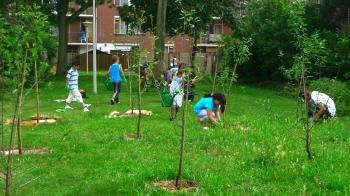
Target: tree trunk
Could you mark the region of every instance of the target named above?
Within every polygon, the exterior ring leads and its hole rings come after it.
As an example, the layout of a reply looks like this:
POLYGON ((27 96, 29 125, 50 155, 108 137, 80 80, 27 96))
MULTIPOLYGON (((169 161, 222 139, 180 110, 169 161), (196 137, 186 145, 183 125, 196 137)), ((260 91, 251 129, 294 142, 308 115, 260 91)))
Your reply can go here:
POLYGON ((227 112, 228 108, 228 104, 230 95, 230 93, 233 83, 235 79, 237 67, 238 67, 238 63, 237 62, 234 66, 234 67, 230 80, 229 86, 227 91, 226 104, 225 110, 223 114, 223 121, 225 122, 227 112))
POLYGON ((57 5, 58 19, 59 39, 58 55, 57 74, 61 76, 65 74, 67 66, 67 53, 68 33, 68 23, 66 15, 67 15, 68 9, 68 2, 65 0, 60 0, 62 1, 58 1, 57 5))
POLYGON ((20 84, 18 94, 18 100, 19 98, 18 104, 17 121, 17 126, 18 142, 18 146, 19 154, 22 154, 22 136, 21 131, 22 133, 21 126, 21 113, 23 102, 23 94, 26 77, 26 73, 27 59, 28 51, 26 51, 25 58, 22 66, 20 84))
POLYGON ((137 138, 140 138, 141 136, 140 132, 141 132, 141 105, 141 80, 140 82, 141 78, 141 70, 139 64, 138 66, 138 108, 139 112, 138 115, 137 132, 137 138))
MULTIPOLYGON (((20 94, 21 93, 17 92, 16 101, 13 115, 12 119, 9 144, 9 148, 8 149, 9 153, 7 157, 6 166, 5 186, 5 195, 8 196, 9 196, 11 192, 12 168, 11 162, 12 160, 12 148, 15 132, 15 128, 17 120, 18 115, 20 98, 20 94)), ((19 91, 20 86, 18 86, 18 91, 19 91)))
POLYGON ((38 78, 38 74, 37 61, 35 59, 35 77, 36 93, 36 102, 37 118, 37 124, 39 124, 40 116, 40 105, 38 104, 40 104, 39 100, 40 102, 39 91, 38 78))
POLYGON ((188 67, 187 77, 186 94, 185 103, 182 115, 182 132, 181 137, 180 154, 179 167, 178 174, 176 180, 176 187, 180 186, 179 185, 179 181, 181 180, 182 176, 183 167, 184 149, 185 136, 186 126, 186 118, 188 107, 189 88, 190 84, 190 68, 188 67))
POLYGON ((166 30, 166 18, 167 0, 158 0, 157 19, 157 29, 156 33, 157 37, 155 40, 155 47, 156 45, 155 52, 155 59, 157 63, 157 67, 156 65, 155 70, 156 79, 160 81, 161 76, 165 69, 164 54, 164 46, 165 40, 164 42, 166 30))
POLYGON ((132 115, 134 112, 134 103, 132 91, 132 78, 131 74, 130 59, 130 53, 128 53, 127 65, 128 67, 129 83, 129 92, 130 106, 132 111, 132 115))
POLYGON ((1 84, 1 88, 2 86, 1 92, 2 90, 1 97, 1 121, 2 127, 1 125, 2 133, 1 131, 2 137, 1 135, 2 139, 2 148, 4 144, 4 106, 5 90, 5 82, 4 77, 5 67, 3 61, 2 63, 2 59, 0 59, 0 63, 2 64, 2 69, 1 82, 0 80, 1 84))
POLYGON ((217 72, 218 64, 219 63, 215 62, 215 69, 213 82, 212 87, 212 95, 216 89, 217 72))
POLYGON ((307 93, 306 85, 305 66, 306 65, 302 64, 302 80, 304 96, 305 103, 304 107, 305 105, 306 121, 305 119, 304 124, 306 135, 306 147, 307 155, 309 160, 312 160, 311 140, 311 136, 310 133, 311 127, 309 126, 308 117, 308 104, 307 99, 306 95, 307 97, 306 91, 307 93))

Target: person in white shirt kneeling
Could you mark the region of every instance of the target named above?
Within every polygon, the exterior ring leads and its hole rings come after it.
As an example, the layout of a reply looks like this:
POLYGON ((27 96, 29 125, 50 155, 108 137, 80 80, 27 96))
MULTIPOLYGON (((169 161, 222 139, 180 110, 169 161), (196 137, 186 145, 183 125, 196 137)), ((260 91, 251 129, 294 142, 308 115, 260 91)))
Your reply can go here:
POLYGON ((303 91, 300 91, 299 95, 300 97, 301 98, 307 102, 308 109, 308 113, 309 121, 313 121, 316 122, 320 119, 328 119, 333 118, 336 114, 336 106, 334 101, 327 95, 323 93, 316 91, 312 91, 311 93, 308 89, 305 95, 303 91))

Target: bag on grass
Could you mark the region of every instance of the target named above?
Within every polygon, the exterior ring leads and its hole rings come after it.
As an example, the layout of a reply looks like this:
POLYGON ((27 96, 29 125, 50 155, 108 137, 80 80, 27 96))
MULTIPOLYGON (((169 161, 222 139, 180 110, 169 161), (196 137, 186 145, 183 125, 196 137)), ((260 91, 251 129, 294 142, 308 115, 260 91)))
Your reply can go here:
POLYGON ((162 107, 171 107, 172 103, 172 97, 168 91, 167 90, 163 90, 161 94, 162 107))
POLYGON ((105 86, 107 89, 107 90, 112 91, 114 90, 113 85, 110 79, 109 78, 103 82, 105 86))

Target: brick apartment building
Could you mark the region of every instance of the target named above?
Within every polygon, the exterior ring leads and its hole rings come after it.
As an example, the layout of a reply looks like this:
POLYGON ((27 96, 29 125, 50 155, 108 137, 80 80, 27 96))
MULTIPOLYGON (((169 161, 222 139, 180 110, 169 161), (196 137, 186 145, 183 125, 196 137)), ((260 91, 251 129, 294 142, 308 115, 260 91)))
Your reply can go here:
MULTIPOLYGON (((126 24, 120 18, 117 7, 125 4, 129 4, 130 0, 113 0, 114 6, 106 3, 97 7, 97 48, 98 52, 97 61, 98 70, 106 70, 110 63, 110 56, 113 54, 120 56, 122 66, 127 66, 128 58, 132 62, 132 56, 133 47, 137 46, 137 40, 139 40, 139 46, 143 54, 143 61, 152 61, 154 49, 154 36, 150 33, 142 33, 136 36, 126 36, 126 24)), ((79 56, 81 60, 81 69, 92 69, 92 46, 93 39, 92 29, 93 11, 90 7, 74 21, 69 26, 68 61, 71 62, 73 58, 79 56), (86 54, 87 48, 89 52, 86 54), (86 65, 88 60, 88 68, 86 65)), ((201 63, 208 71, 212 71, 212 66, 216 60, 217 41, 223 31, 226 35, 232 31, 224 25, 219 17, 213 19, 214 23, 210 25, 210 29, 206 36, 199 40, 198 46, 201 48, 201 53, 196 54, 197 61, 201 63)), ((189 63, 191 37, 185 36, 176 36, 174 37, 166 37, 165 42, 165 62, 170 64, 170 59, 176 57, 178 62, 189 63)), ((77 9, 77 5, 72 2, 71 7, 77 9)))

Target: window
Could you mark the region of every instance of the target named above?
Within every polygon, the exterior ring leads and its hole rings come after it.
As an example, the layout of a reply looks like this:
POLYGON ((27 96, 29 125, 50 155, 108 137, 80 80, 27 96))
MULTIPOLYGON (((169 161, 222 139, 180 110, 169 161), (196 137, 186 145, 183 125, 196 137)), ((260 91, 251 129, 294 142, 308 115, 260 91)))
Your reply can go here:
POLYGON ((117 34, 126 34, 127 28, 126 24, 125 22, 121 20, 119 16, 115 16, 114 19, 114 33, 117 34))
POLYGON ((222 24, 214 24, 214 30, 213 28, 214 32, 213 33, 217 35, 220 35, 222 32, 222 24))
POLYGON ((125 5, 130 5, 130 0, 114 0, 114 4, 117 8, 118 7, 125 5))

